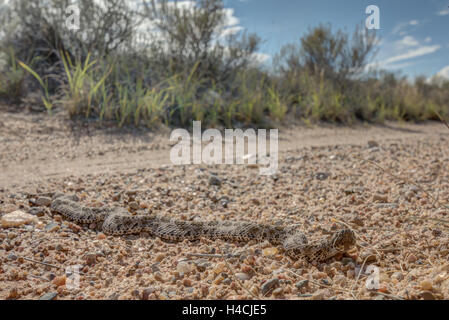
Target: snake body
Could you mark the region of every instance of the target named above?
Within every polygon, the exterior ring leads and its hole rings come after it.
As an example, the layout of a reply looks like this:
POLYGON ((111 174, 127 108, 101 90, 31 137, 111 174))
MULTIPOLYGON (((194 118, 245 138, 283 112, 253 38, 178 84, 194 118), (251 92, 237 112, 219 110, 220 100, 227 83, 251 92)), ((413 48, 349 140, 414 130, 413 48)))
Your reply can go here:
POLYGON ((291 258, 296 259, 302 258, 311 261, 324 261, 348 249, 356 243, 354 233, 349 229, 343 229, 334 233, 331 237, 325 238, 312 244, 308 244, 308 240, 304 233, 295 229, 250 222, 234 221, 186 221, 146 215, 131 215, 122 207, 112 207, 92 208, 81 205, 74 197, 59 194, 54 197, 51 204, 51 209, 68 219, 83 224, 97 223, 105 234, 114 235, 137 234, 145 231, 152 236, 171 241, 198 240, 202 237, 237 242, 254 240, 259 241, 267 240, 274 245, 280 245, 291 258))

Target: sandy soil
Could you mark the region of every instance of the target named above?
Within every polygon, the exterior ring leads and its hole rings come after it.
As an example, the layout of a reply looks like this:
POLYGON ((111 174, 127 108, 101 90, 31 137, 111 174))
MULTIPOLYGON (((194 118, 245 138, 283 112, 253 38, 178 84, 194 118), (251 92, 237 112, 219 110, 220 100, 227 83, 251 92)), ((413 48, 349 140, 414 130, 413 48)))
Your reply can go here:
POLYGON ((260 176, 257 169, 242 165, 200 165, 172 166, 169 160, 169 129, 156 133, 134 129, 117 129, 67 121, 62 115, 47 116, 39 113, 12 113, 0 110, 0 216, 18 210, 35 215, 38 222, 0 230, 0 299, 248 299, 257 298, 282 299, 449 299, 449 236, 447 232, 449 195, 449 130, 439 123, 415 124, 389 123, 383 126, 288 128, 279 131, 279 173, 272 176, 260 176), (118 237, 106 236, 95 230, 96 226, 78 226, 52 213, 45 203, 38 203, 29 195, 54 191, 75 193, 86 206, 121 205, 134 214, 159 214, 186 220, 247 220, 282 225, 298 224, 312 242, 347 224, 358 236, 358 247, 325 263, 313 265, 303 261, 293 261, 268 243, 230 243, 204 239, 199 242, 166 243, 147 235, 118 237), (65 268, 80 265, 79 286, 72 289, 65 268), (367 288, 368 270, 374 270, 374 277, 378 284, 374 289, 367 288), (217 176, 220 183, 210 184, 211 175, 217 176), (235 257, 219 257, 231 253, 235 257), (403 178, 394 178, 389 172, 403 178))

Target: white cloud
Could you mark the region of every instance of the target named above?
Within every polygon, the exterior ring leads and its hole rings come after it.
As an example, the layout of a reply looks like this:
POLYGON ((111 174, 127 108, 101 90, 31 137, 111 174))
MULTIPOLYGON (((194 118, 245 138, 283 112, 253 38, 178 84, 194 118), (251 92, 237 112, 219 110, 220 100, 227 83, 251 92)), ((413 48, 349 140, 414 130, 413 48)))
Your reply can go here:
POLYGON ((431 42, 432 40, 433 39, 429 36, 427 37, 426 37, 424 41, 427 43, 431 42))
POLYGON ((438 12, 437 11, 437 15, 442 16, 449 15, 449 8, 447 8, 442 10, 438 12))
POLYGON ((420 22, 417 20, 412 20, 408 22, 404 22, 396 24, 392 31, 393 34, 397 34, 402 36, 406 34, 408 32, 405 30, 411 26, 415 26, 419 25, 420 22))
POLYGON ((449 65, 445 67, 439 71, 436 75, 438 77, 440 77, 445 78, 449 80, 449 65))
POLYGON ((419 42, 411 36, 406 36, 399 40, 395 43, 400 47, 407 47, 418 46, 419 44, 419 42))
POLYGON ((224 37, 235 34, 239 32, 244 29, 243 27, 239 26, 231 26, 226 28, 221 31, 221 36, 224 37))
POLYGON ((253 58, 255 59, 257 63, 262 63, 266 61, 271 58, 271 55, 265 53, 257 52, 253 54, 253 58))
POLYGON ((389 64, 401 61, 410 59, 429 54, 433 53, 441 48, 441 46, 439 45, 434 45, 432 46, 419 46, 418 48, 410 50, 402 54, 397 55, 389 58, 384 61, 384 64, 389 64))

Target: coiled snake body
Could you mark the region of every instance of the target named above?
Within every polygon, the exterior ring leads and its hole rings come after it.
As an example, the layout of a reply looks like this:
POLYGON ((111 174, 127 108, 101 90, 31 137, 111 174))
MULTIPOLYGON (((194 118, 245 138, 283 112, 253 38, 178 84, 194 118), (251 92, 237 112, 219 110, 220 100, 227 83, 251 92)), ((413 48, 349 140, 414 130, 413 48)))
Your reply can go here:
POLYGON ((123 208, 118 207, 112 208, 92 208, 84 206, 75 201, 74 197, 58 194, 52 200, 51 209, 68 219, 82 224, 93 223, 99 224, 104 233, 110 235, 120 235, 146 232, 153 236, 172 241, 197 240, 203 237, 211 239, 221 239, 227 241, 248 241, 252 240, 261 241, 267 240, 274 245, 280 245, 291 258, 296 259, 303 258, 309 261, 324 261, 346 250, 355 244, 355 236, 351 230, 345 229, 338 231, 331 236, 313 244, 309 244, 305 235, 300 231, 293 229, 250 222, 230 221, 204 221, 194 222, 163 218, 155 216, 139 215, 131 215, 123 208))

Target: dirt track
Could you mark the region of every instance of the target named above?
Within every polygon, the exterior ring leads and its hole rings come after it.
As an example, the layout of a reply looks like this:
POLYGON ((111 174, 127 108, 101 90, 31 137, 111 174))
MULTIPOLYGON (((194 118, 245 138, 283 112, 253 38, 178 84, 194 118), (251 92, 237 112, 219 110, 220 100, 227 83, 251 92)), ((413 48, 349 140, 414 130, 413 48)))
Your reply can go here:
MULTIPOLYGON (((164 127, 161 133, 157 133, 134 129, 99 128, 94 124, 70 123, 61 115, 54 115, 51 119, 45 114, 28 114, 0 112, 0 187, 17 186, 25 187, 29 182, 36 182, 51 178, 61 178, 69 176, 81 176, 94 173, 125 172, 148 168, 154 168, 171 164, 169 154, 171 146, 169 141, 170 131, 164 127)), ((300 127, 279 129, 279 148, 280 158, 287 151, 310 147, 344 145, 366 145, 370 139, 378 142, 389 141, 408 141, 425 137, 447 136, 449 131, 440 123, 413 124, 399 123, 388 123, 380 126, 364 125, 357 125, 353 127, 323 126, 310 128, 300 127)))

